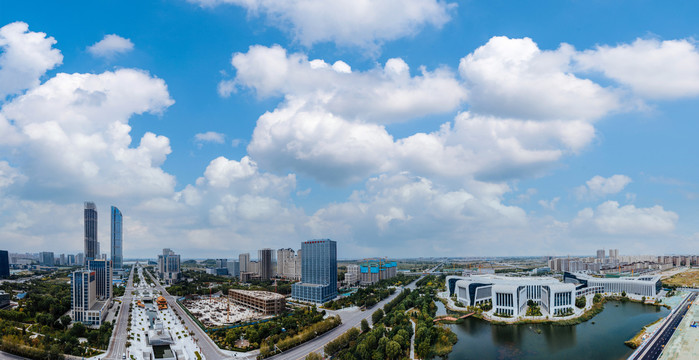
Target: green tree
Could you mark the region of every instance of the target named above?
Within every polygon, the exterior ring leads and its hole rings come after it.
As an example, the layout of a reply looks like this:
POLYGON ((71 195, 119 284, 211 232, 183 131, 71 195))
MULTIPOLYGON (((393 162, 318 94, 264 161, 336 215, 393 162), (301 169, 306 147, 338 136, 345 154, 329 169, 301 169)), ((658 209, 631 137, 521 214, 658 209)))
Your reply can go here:
POLYGON ((356 348, 356 355, 362 360, 369 360, 371 356, 368 345, 364 342, 361 342, 356 348))
POLYGON ((421 358, 426 360, 429 356, 430 352, 431 349, 430 344, 428 339, 423 340, 425 341, 420 342, 416 349, 416 355, 421 358))
POLYGON ((75 322, 69 333, 74 336, 77 337, 84 337, 84 336, 86 332, 86 328, 82 323, 78 322, 76 324, 75 322))
POLYGON ((624 297, 628 296, 627 295, 625 291, 622 291, 622 292, 621 296, 624 297))
POLYGON ((579 296, 581 297, 577 297, 575 301, 575 306, 581 309, 585 307, 586 305, 586 300, 585 296, 579 296))
POLYGON ((386 357, 389 359, 396 359, 402 352, 401 346, 398 342, 391 340, 386 345, 386 357))
POLYGON ((366 319, 363 319, 361 322, 361 329, 362 333, 365 333, 369 331, 370 329, 368 322, 366 319))
POLYGON ((372 322, 374 325, 375 326, 379 323, 384 316, 384 313, 382 309, 377 309, 372 315, 372 322))
POLYGON ((316 353, 309 353, 305 358, 305 360, 322 360, 323 358, 320 354, 316 353))
POLYGON ((66 315, 62 315, 59 320, 63 328, 67 328, 69 324, 70 324, 72 320, 71 320, 70 316, 66 315))
POLYGON ((593 300, 593 304, 595 304, 599 303, 602 299, 602 298, 601 294, 598 293, 594 295, 593 300))

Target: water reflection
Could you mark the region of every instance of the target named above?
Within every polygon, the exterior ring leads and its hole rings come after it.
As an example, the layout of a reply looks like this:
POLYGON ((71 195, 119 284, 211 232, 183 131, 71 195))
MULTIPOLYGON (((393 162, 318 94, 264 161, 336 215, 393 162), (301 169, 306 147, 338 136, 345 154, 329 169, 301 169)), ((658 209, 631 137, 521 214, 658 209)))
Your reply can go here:
POLYGON ((550 352, 557 352, 564 349, 576 346, 576 336, 577 326, 563 326, 543 325, 539 327, 543 336, 545 337, 548 348, 550 352))
MULTIPOLYGON (((561 326, 528 324, 522 325, 492 325, 488 322, 474 318, 467 318, 460 324, 448 325, 457 335, 458 341, 449 357, 451 359, 562 359, 566 360, 589 359, 617 359, 624 358, 633 351, 625 346, 624 342, 633 336, 643 326, 667 315, 667 309, 641 305, 636 303, 618 304, 609 302, 603 311, 590 321, 574 326, 561 326)), ((445 308, 438 302, 438 313, 445 308)))
POLYGON ((505 346, 519 343, 522 339, 522 326, 518 325, 496 325, 491 327, 491 334, 493 341, 496 345, 501 345, 505 346))

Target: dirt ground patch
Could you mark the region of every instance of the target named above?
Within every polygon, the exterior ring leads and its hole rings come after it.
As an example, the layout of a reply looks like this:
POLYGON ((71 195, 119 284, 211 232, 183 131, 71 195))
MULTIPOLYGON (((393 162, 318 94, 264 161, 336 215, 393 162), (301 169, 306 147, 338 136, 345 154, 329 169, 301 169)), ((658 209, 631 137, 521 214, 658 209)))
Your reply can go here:
POLYGON ((689 269, 689 270, 673 276, 668 279, 663 280, 663 283, 669 286, 686 287, 699 287, 699 269, 689 269))

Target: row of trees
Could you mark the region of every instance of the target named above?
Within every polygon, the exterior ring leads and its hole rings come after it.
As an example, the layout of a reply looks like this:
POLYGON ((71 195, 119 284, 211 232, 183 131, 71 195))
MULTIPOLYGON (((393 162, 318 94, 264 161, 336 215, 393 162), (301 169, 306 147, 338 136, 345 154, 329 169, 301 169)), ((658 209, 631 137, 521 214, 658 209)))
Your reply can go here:
POLYGON ((278 351, 284 351, 310 340, 324 333, 333 329, 342 323, 341 318, 337 315, 313 324, 303 329, 293 336, 288 336, 279 340, 275 340, 271 338, 266 339, 260 348, 260 354, 258 358, 265 358, 274 354, 278 351))
POLYGON ((437 325, 433 321, 437 308, 434 302, 435 295, 443 283, 443 279, 431 276, 417 282, 421 286, 415 291, 405 290, 391 302, 382 309, 377 309, 372 315, 374 326, 370 330, 368 323, 362 322, 360 333, 357 329, 352 329, 325 347, 325 354, 341 360, 404 359, 408 357, 413 329, 411 322, 415 322, 416 326, 415 337, 415 347, 418 357, 426 359, 436 356, 447 356, 456 340, 456 336, 449 328, 437 325))
POLYGON ((357 291, 350 295, 339 299, 335 301, 331 301, 325 304, 324 308, 335 310, 351 306, 364 306, 367 308, 371 308, 377 303, 393 294, 395 290, 392 286, 397 286, 409 283, 414 279, 414 275, 411 276, 400 274, 390 279, 385 279, 369 286, 357 289, 357 291))
POLYGON ((217 331, 210 333, 211 338, 216 342, 218 346, 224 349, 236 349, 235 342, 241 338, 247 340, 250 344, 250 349, 255 349, 260 347, 267 342, 272 341, 272 343, 285 340, 286 338, 293 337, 323 320, 326 311, 319 311, 314 307, 308 308, 297 308, 293 312, 278 317, 270 321, 251 325, 224 330, 217 331))

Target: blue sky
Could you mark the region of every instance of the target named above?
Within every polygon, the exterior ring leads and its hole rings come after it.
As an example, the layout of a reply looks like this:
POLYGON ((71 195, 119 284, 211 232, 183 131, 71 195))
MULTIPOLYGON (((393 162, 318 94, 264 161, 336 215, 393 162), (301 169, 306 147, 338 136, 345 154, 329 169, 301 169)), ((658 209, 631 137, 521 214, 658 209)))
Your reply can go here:
POLYGON ((80 2, 22 1, 0 6, 0 249, 75 253, 82 249, 82 201, 95 200, 100 211, 100 241, 107 248, 109 205, 119 206, 125 217, 125 256, 149 256, 166 247, 193 257, 229 256, 266 247, 295 247, 306 238, 335 238, 341 257, 390 256, 550 255, 591 254, 595 248, 619 248, 622 254, 696 252, 699 187, 695 160, 699 88, 698 7, 694 2, 667 3, 646 1, 539 1, 535 2, 402 0, 376 1, 165 0, 149 2, 80 2))

